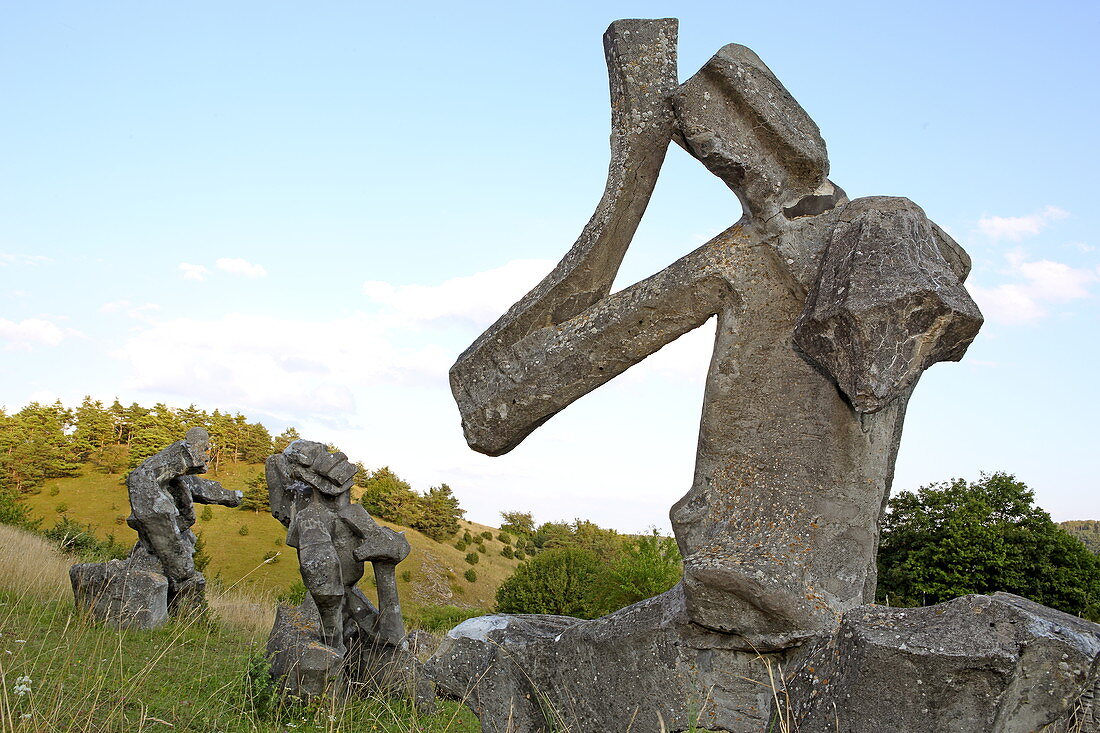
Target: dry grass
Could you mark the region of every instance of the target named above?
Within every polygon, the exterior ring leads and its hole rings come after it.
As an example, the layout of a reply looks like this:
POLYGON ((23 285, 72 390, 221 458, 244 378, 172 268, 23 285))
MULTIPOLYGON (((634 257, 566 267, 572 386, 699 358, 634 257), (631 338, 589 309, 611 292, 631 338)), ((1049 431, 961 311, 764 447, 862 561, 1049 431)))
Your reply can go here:
MULTIPOLYGON (((0 588, 26 598, 47 601, 58 601, 73 597, 68 569, 80 560, 62 552, 47 539, 27 531, 8 525, 0 524, 0 588)), ((232 588, 224 590, 212 589, 207 594, 211 611, 220 622, 253 638, 265 637, 274 623, 275 596, 271 593, 258 593, 249 588, 232 588)))
POLYGON ((68 575, 69 567, 77 561, 63 553, 47 540, 39 536, 9 525, 0 524, 0 587, 15 592, 42 600, 59 600, 72 593, 68 575))

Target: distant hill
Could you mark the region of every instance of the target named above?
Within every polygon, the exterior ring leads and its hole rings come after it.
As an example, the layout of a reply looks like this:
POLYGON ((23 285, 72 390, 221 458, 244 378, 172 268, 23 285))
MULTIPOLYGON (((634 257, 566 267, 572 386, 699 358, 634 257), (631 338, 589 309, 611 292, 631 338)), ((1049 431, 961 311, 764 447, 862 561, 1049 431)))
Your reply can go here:
MULTIPOLYGON (((409 557, 398 566, 398 585, 403 607, 409 610, 425 606, 448 605, 489 610, 494 606, 496 590, 520 563, 500 555, 505 545, 496 539, 499 529, 461 520, 459 533, 445 542, 436 542, 417 531, 387 522, 378 522, 404 532, 412 547, 409 557), (493 539, 484 539, 485 553, 478 552, 477 543, 460 552, 455 546, 467 530, 474 536, 491 531, 493 539), (477 565, 468 564, 464 557, 473 550, 479 556, 477 565), (464 575, 472 566, 478 578, 470 583, 464 575)), ((300 580, 296 551, 284 545, 286 529, 269 514, 211 505, 210 520, 199 519, 193 528, 205 541, 205 550, 212 558, 205 572, 209 582, 217 580, 225 587, 246 587, 276 596, 287 592, 293 583, 300 580), (265 557, 276 552, 280 554, 274 562, 264 563, 265 557)), ((22 498, 33 518, 41 518, 43 530, 50 527, 63 515, 82 524, 92 524, 94 533, 103 539, 109 534, 128 548, 136 541, 136 533, 124 523, 130 509, 122 473, 103 474, 86 465, 78 476, 48 479, 39 492, 22 498)), ((218 471, 203 474, 222 483, 227 489, 244 491, 248 480, 263 472, 263 464, 223 463, 218 471)), ((375 598, 369 564, 361 586, 368 597, 375 598)), ((204 507, 195 508, 201 518, 204 507)))
POLYGON ((1078 538, 1094 553, 1100 553, 1100 521, 1096 520, 1072 520, 1059 523, 1061 527, 1074 536, 1078 538))

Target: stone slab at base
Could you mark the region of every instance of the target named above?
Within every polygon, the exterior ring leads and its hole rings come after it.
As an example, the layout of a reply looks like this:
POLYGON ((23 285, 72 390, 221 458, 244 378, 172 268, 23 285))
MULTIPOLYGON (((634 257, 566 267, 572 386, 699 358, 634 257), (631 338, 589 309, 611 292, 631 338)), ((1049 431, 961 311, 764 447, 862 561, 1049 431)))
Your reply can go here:
POLYGON ((856 733, 936 733, 1100 731, 1093 719, 1092 698, 1099 684, 1100 626, 1008 594, 968 596, 920 610, 863 605, 845 614, 838 630, 789 651, 759 654, 741 649, 742 639, 702 629, 688 621, 679 586, 668 593, 596 620, 534 615, 475 617, 452 630, 426 666, 442 692, 465 702, 480 718, 483 730, 495 733, 535 733, 559 729, 651 733, 697 730, 763 733, 780 715, 802 733, 856 733))
POLYGON ((168 580, 163 574, 131 566, 127 561, 112 560, 106 563, 89 563, 73 565, 70 569, 70 578, 77 607, 88 611, 94 619, 116 629, 154 629, 164 624, 168 618, 167 600, 168 592, 168 580))

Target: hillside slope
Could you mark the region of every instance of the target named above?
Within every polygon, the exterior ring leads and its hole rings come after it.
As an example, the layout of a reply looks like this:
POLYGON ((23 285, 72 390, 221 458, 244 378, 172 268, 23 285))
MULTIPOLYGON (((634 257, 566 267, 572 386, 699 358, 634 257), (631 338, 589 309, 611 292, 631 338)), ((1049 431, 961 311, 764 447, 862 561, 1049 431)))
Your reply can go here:
MULTIPOLYGON (((459 534, 444 543, 436 542, 415 530, 386 522, 380 523, 406 533, 412 549, 408 558, 398 566, 398 587, 403 606, 410 609, 424 606, 451 604, 462 607, 491 610, 498 586, 513 573, 519 561, 501 556, 504 544, 496 539, 499 529, 461 520, 459 534), (472 566, 465 561, 466 553, 477 550, 476 544, 461 552, 454 546, 466 530, 475 535, 489 531, 494 537, 484 541, 486 553, 477 552, 480 562, 472 566), (471 584, 463 574, 473 566, 478 579, 471 584)), ((204 538, 211 561, 205 572, 209 582, 218 582, 224 587, 244 586, 257 593, 284 594, 299 578, 296 551, 284 545, 286 529, 269 514, 211 505, 211 519, 197 521, 193 530, 204 538), (274 561, 264 562, 271 553, 279 553, 274 561)), ((88 469, 80 476, 47 480, 41 491, 24 499, 33 517, 42 519, 42 528, 50 527, 63 515, 82 524, 91 524, 95 534, 103 539, 110 535, 128 548, 137 540, 136 533, 124 522, 130 511, 123 474, 104 474, 88 469)), ((204 475, 232 490, 245 490, 246 481, 263 471, 262 464, 236 463, 204 475)), ((361 586, 367 595, 374 599, 373 580, 369 566, 361 586)))

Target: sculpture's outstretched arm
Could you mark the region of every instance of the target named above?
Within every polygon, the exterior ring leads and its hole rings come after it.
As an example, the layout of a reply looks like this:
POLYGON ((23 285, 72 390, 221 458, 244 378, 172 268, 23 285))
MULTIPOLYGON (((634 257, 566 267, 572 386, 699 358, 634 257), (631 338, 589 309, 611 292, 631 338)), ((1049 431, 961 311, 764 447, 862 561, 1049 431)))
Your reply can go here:
POLYGON ((451 384, 462 415, 466 439, 473 449, 493 456, 507 452, 555 413, 690 330, 698 327, 719 310, 731 291, 726 281, 711 274, 706 245, 649 278, 605 298, 568 322, 538 329, 513 344, 486 343, 476 350, 467 352, 450 371, 451 384))
POLYGON ((192 475, 180 476, 177 481, 189 492, 194 502, 202 504, 216 504, 231 507, 239 506, 243 497, 242 492, 233 490, 225 489, 219 482, 192 475))

